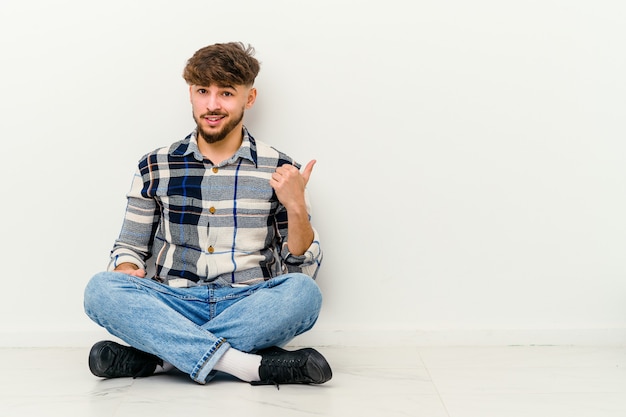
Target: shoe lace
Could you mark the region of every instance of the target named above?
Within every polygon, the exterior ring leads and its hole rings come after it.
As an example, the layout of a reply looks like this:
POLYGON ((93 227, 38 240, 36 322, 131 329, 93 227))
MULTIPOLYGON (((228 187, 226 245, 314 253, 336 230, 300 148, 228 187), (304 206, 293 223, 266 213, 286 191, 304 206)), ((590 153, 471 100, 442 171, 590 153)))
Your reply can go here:
POLYGON ((286 359, 282 358, 272 358, 266 364, 269 374, 267 380, 275 385, 279 389, 279 381, 302 381, 306 379, 306 374, 304 370, 304 361, 301 357, 297 359, 293 358, 286 359))

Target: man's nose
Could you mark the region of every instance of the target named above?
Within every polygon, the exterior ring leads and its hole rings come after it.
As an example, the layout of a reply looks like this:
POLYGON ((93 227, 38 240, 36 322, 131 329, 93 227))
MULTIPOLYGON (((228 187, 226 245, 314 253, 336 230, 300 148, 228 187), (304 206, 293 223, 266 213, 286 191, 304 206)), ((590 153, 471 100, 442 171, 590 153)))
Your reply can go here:
POLYGON ((213 94, 209 94, 207 98, 206 105, 207 110, 212 111, 213 111, 221 109, 221 101, 218 96, 219 95, 213 94))

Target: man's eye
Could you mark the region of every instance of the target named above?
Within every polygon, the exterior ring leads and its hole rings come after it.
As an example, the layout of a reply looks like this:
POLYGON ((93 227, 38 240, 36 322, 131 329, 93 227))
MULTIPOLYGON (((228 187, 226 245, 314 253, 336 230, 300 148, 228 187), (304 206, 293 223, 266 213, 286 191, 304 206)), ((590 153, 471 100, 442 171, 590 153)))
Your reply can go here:
POLYGON ((223 95, 229 97, 233 95, 231 92, 224 92, 223 95))
POLYGON ((208 91, 205 89, 199 89, 196 91, 200 94, 204 94, 208 91))

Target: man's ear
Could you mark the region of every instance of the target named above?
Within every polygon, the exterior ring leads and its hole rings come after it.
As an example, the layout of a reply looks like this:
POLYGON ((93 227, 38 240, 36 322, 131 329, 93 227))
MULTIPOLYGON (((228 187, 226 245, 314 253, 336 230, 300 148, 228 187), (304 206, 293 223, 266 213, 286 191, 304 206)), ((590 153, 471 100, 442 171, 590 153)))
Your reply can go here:
POLYGON ((252 107, 256 99, 257 93, 257 92, 256 88, 253 87, 249 89, 246 105, 246 109, 248 109, 252 107))

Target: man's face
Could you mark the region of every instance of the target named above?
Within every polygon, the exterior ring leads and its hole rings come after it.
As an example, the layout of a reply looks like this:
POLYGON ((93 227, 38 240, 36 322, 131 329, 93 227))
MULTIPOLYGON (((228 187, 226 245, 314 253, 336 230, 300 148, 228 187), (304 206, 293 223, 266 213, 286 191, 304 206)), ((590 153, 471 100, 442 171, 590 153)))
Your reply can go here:
POLYGON ((241 126, 245 109, 252 107, 257 92, 254 88, 241 85, 229 86, 219 86, 215 85, 207 86, 191 85, 190 94, 194 119, 197 125, 199 136, 209 143, 215 143, 224 139, 235 129, 241 126))

